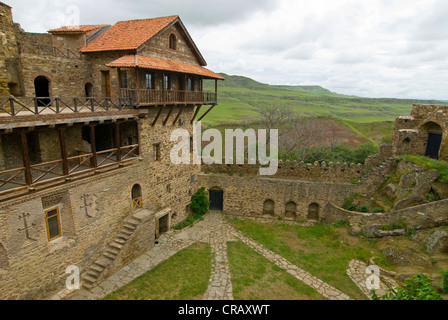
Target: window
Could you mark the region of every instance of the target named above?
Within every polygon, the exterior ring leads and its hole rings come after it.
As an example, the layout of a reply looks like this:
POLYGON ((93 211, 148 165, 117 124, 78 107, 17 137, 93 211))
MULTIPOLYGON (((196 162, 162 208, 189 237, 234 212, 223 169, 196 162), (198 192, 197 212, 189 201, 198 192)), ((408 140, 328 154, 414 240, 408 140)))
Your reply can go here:
POLYGON ((145 77, 145 81, 146 89, 149 90, 153 89, 154 85, 153 87, 153 75, 150 73, 146 73, 145 77))
POLYGON ((48 241, 52 241, 62 236, 61 231, 60 218, 59 211, 59 207, 57 207, 46 211, 45 214, 46 225, 48 241))
POLYGON ((128 78, 127 71, 123 71, 125 72, 122 72, 122 88, 128 88, 128 78))
POLYGON ((169 44, 169 48, 173 50, 176 50, 177 46, 177 40, 175 35, 173 34, 170 35, 169 44))
POLYGON ((153 146, 154 160, 155 161, 160 161, 161 157, 160 150, 160 144, 156 144, 153 146))
POLYGON ((188 91, 194 91, 194 80, 192 78, 188 78, 188 91))
POLYGON ((169 76, 168 75, 164 75, 163 77, 164 81, 164 90, 171 90, 171 80, 169 76))

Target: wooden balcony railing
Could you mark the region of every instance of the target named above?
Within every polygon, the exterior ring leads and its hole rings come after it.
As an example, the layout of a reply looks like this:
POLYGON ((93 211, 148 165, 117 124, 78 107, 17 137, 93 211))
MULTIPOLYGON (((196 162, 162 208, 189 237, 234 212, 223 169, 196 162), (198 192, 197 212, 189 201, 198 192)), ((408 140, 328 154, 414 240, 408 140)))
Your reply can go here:
POLYGON ((31 165, 28 170, 24 167, 17 168, 0 172, 0 195, 11 193, 16 191, 25 190, 31 187, 37 187, 49 183, 63 181, 68 178, 73 178, 82 174, 95 173, 96 170, 110 168, 129 161, 139 159, 139 144, 101 151, 99 151, 95 154, 78 150, 78 155, 67 158, 67 174, 64 174, 64 159, 31 165), (96 162, 91 160, 96 159, 96 162))
POLYGON ((0 115, 8 115, 12 116, 23 115, 32 115, 69 113, 92 112, 116 110, 122 110, 134 106, 134 100, 130 97, 108 98, 100 98, 96 97, 90 98, 75 98, 53 97, 0 97, 0 115))
POLYGON ((143 89, 139 90, 137 96, 137 90, 133 89, 120 89, 120 96, 125 99, 135 102, 139 105, 146 106, 152 105, 169 104, 217 104, 217 93, 213 92, 194 91, 176 90, 149 90, 143 89))

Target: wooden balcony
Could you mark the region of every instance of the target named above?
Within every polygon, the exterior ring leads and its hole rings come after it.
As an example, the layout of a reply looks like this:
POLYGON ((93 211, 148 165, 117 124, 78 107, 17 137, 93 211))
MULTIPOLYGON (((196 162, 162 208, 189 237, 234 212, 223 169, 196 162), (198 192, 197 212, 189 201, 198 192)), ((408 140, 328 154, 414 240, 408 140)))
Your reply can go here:
POLYGON ((142 106, 171 105, 181 104, 182 105, 215 105, 218 103, 217 98, 217 93, 215 92, 194 91, 176 90, 150 90, 142 89, 138 90, 132 89, 120 89, 120 98, 126 101, 132 101, 135 105, 142 106))

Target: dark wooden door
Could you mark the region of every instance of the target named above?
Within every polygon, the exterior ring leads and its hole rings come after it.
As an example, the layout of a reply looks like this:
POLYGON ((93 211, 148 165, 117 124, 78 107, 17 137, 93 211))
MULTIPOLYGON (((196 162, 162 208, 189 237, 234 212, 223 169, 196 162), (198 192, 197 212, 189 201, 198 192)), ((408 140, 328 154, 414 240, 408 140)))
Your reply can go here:
POLYGON ((210 190, 210 210, 223 211, 223 206, 224 196, 223 198, 224 192, 221 190, 210 190))
POLYGON ((442 134, 429 133, 426 155, 427 156, 434 159, 438 159, 439 157, 439 151, 441 146, 442 138, 442 134))

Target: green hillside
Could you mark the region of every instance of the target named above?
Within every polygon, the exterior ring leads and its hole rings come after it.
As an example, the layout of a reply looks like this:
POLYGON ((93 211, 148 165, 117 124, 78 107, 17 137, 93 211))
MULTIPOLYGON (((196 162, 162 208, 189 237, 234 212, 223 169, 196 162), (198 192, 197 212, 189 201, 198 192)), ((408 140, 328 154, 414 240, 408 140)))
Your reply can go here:
MULTIPOLYGON (((221 74, 227 81, 218 81, 219 105, 204 119, 204 123, 210 125, 247 123, 258 119, 258 114, 254 107, 262 103, 275 104, 280 104, 288 107, 293 111, 304 116, 322 116, 333 117, 356 123, 367 123, 387 121, 394 121, 397 116, 409 114, 414 103, 427 103, 436 104, 442 102, 433 100, 416 100, 387 98, 383 99, 367 98, 337 94, 319 86, 289 86, 264 84, 243 76, 232 76, 225 74, 221 74)), ((203 90, 214 91, 214 82, 206 82, 203 90)))

